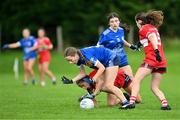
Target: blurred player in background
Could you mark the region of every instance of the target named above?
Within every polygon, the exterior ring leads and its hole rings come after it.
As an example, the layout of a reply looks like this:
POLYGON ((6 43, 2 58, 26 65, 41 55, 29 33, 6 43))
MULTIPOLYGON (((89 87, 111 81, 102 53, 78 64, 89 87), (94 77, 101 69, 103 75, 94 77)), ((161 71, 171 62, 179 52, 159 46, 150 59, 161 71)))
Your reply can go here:
POLYGON ((154 94, 160 101, 162 105, 161 109, 164 110, 171 110, 171 107, 169 106, 164 94, 159 88, 161 80, 162 80, 162 74, 166 73, 166 68, 167 68, 165 55, 164 54, 163 48, 159 33, 157 28, 158 28, 162 25, 164 17, 163 12, 161 11, 149 11, 146 13, 139 13, 135 16, 135 20, 138 28, 139 28, 139 36, 140 42, 144 48, 145 58, 143 62, 136 73, 135 78, 133 82, 132 93, 130 99, 130 108, 135 108, 135 103, 136 97, 138 94, 140 90, 140 83, 146 76, 150 74, 152 75, 151 88, 151 89, 154 94))
POLYGON ((51 79, 53 84, 56 84, 56 78, 53 73, 49 70, 49 66, 51 58, 50 51, 51 50, 53 49, 53 44, 52 44, 50 39, 47 36, 46 38, 45 30, 42 28, 41 27, 38 31, 38 33, 37 44, 33 47, 31 49, 32 51, 37 50, 38 50, 38 67, 40 75, 40 82, 41 86, 45 86, 44 74, 48 75, 51 79))
POLYGON ((107 92, 109 92, 117 96, 122 102, 122 109, 129 104, 129 103, 125 97, 124 96, 122 91, 113 84, 118 72, 118 66, 120 61, 119 60, 116 54, 110 50, 106 48, 101 47, 97 47, 91 46, 93 47, 88 47, 81 49, 80 50, 73 47, 69 47, 65 49, 64 55, 65 59, 71 64, 75 64, 80 67, 80 72, 76 77, 72 79, 74 82, 81 79, 86 76, 85 70, 84 66, 89 66, 90 68, 97 69, 97 73, 92 77, 92 81, 96 83, 95 88, 95 89, 92 94, 88 94, 84 97, 87 98, 94 99, 96 95, 98 95, 101 89, 102 89, 107 92))
MULTIPOLYGON (((132 88, 132 81, 129 76, 124 73, 120 68, 118 71, 118 73, 114 82, 114 86, 118 87, 119 89, 123 88, 127 93, 124 93, 125 96, 127 100, 129 100, 132 88)), ((93 93, 93 92, 95 88, 95 83, 93 83, 91 79, 92 79, 95 74, 96 74, 97 70, 93 70, 95 71, 90 72, 90 74, 77 81, 76 82, 78 86, 88 91, 89 94, 93 93)), ((108 93, 107 96, 107 103, 109 106, 113 106, 119 104, 121 102, 120 99, 119 99, 114 95, 110 93, 108 93)), ((63 76, 62 78, 62 82, 65 84, 72 84, 73 82, 73 81, 63 76)), ((141 101, 141 97, 142 96, 138 95, 136 101, 136 103, 140 103, 141 101)), ((84 96, 83 96, 78 100, 82 100, 84 96)), ((101 91, 103 91, 102 89, 101 91)))
POLYGON ((24 83, 25 85, 28 84, 28 77, 30 74, 32 81, 33 86, 35 83, 35 75, 33 69, 33 68, 35 61, 37 55, 35 51, 31 51, 30 48, 34 46, 36 44, 36 40, 35 37, 34 37, 30 35, 30 30, 28 28, 24 28, 26 29, 23 29, 22 34, 23 38, 19 41, 15 43, 10 44, 6 44, 2 47, 5 49, 6 48, 16 48, 21 47, 24 53, 23 61, 24 69, 24 83))
POLYGON ((120 22, 118 14, 113 12, 108 15, 109 28, 108 28, 104 31, 101 34, 99 40, 97 44, 97 46, 102 46, 106 48, 108 48, 113 51, 116 52, 120 60, 120 66, 119 64, 120 69, 122 69, 133 81, 133 75, 132 70, 128 62, 126 52, 125 54, 124 45, 125 45, 129 47, 133 50, 138 51, 137 46, 134 45, 127 42, 124 38, 124 28, 127 32, 129 28, 127 25, 123 24, 120 22))

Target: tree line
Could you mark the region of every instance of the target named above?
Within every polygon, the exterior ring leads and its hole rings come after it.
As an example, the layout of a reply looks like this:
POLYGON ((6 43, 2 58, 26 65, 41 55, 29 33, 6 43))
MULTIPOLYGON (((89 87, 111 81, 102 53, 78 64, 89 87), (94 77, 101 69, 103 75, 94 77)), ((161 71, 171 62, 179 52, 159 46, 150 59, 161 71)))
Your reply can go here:
POLYGON ((47 35, 52 39, 54 44, 56 45, 56 27, 60 25, 63 29, 63 40, 66 45, 80 46, 95 45, 98 40, 98 27, 101 26, 108 27, 108 22, 106 16, 111 12, 116 12, 119 14, 121 21, 128 24, 128 25, 135 26, 134 17, 136 13, 142 11, 146 11, 152 9, 163 10, 165 18, 163 26, 160 29, 160 33, 165 37, 180 37, 180 32, 179 30, 180 24, 179 20, 180 16, 180 12, 178 12, 180 4, 180 0, 117 0, 28 0, 2 0, 0 3, 0 18, 1 38, 2 44, 7 43, 18 41, 21 37, 21 32, 23 28, 27 27, 31 29, 32 34, 36 36, 36 30, 40 27, 44 27, 47 31, 47 35))

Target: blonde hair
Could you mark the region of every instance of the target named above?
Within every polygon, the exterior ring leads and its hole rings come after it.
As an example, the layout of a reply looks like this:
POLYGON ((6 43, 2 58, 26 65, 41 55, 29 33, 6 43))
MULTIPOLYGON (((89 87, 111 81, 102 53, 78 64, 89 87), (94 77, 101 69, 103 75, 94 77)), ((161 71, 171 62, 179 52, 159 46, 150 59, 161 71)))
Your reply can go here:
POLYGON ((64 57, 71 56, 75 56, 75 54, 79 54, 78 55, 80 54, 80 50, 74 47, 69 47, 65 49, 64 53, 64 57))

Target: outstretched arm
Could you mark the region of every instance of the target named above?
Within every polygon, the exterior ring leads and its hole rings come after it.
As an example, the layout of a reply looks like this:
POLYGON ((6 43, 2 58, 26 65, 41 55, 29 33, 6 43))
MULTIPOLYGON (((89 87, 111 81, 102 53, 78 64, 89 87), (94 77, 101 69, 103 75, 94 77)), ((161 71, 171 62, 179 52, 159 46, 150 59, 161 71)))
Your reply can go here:
POLYGON ((124 41, 124 45, 135 51, 140 51, 140 47, 139 49, 138 45, 131 44, 126 41, 125 39, 124 41))
POLYGON ((85 70, 84 66, 81 66, 80 69, 80 71, 78 75, 71 80, 74 82, 75 82, 81 79, 86 76, 85 70))
POLYGON ((20 47, 20 43, 18 42, 10 44, 6 44, 6 47, 9 48, 16 48, 20 47))
POLYGON ((125 46, 130 47, 132 45, 126 41, 127 40, 123 40, 125 46))

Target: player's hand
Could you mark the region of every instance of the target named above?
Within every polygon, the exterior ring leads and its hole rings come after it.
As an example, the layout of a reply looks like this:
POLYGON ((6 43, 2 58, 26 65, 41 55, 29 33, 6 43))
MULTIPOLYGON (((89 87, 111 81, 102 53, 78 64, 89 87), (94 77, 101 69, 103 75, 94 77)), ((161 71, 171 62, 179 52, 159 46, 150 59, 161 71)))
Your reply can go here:
POLYGON ((4 49, 8 48, 8 44, 4 44, 2 48, 3 49, 4 49))
POLYGON ((44 45, 40 45, 42 46, 40 47, 43 51, 44 50, 48 49, 48 46, 44 45))
POLYGON ((62 77, 61 78, 61 79, 64 85, 65 84, 73 84, 73 81, 69 79, 64 76, 62 77))
POLYGON ((83 96, 83 100, 85 98, 94 99, 95 97, 95 95, 93 94, 88 94, 90 93, 86 94, 83 96))
POLYGON ((131 49, 135 51, 140 51, 140 47, 139 49, 138 46, 133 44, 130 46, 130 50, 131 49))
POLYGON ((78 102, 81 102, 83 98, 83 96, 82 96, 78 98, 78 102))
POLYGON ((136 43, 137 47, 140 48, 143 46, 140 41, 136 43))
POLYGON ((162 61, 162 59, 159 53, 159 50, 157 49, 155 50, 154 50, 156 58, 157 61, 160 62, 162 61))

